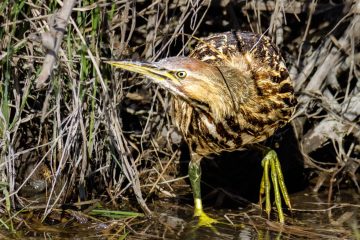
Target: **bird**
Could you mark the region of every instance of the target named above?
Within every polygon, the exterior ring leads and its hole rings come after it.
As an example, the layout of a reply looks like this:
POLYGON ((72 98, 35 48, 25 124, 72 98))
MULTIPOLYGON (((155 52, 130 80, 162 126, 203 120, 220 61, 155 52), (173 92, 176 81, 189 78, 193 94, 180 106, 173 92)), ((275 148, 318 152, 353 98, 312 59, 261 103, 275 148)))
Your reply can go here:
POLYGON ((203 209, 200 186, 201 178, 201 160, 212 154, 220 154, 225 151, 233 151, 254 147, 262 152, 264 157, 262 161, 263 175, 261 180, 259 197, 260 207, 265 201, 265 211, 270 218, 271 206, 270 188, 274 188, 275 204, 277 209, 279 222, 284 224, 285 218, 282 208, 282 198, 290 210, 291 204, 284 180, 279 160, 275 151, 260 143, 272 135, 276 130, 289 122, 293 114, 297 102, 294 93, 294 88, 284 61, 278 48, 272 43, 270 38, 262 34, 238 31, 227 31, 229 32, 216 33, 204 38, 197 38, 198 42, 188 56, 167 57, 155 62, 143 61, 106 61, 113 67, 139 74, 171 93, 172 99, 171 117, 190 149, 190 159, 188 173, 192 189, 194 201, 194 217, 198 217, 202 225, 211 225, 218 222, 206 214, 203 209))

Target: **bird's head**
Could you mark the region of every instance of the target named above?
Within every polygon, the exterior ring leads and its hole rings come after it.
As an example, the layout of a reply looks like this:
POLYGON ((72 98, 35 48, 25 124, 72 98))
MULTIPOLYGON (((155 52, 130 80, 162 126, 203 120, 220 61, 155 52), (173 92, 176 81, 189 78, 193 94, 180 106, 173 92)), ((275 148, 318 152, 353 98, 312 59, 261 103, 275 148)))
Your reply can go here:
POLYGON ((182 99, 195 107, 208 111, 212 111, 214 115, 223 113, 218 111, 227 111, 227 105, 231 104, 231 100, 229 101, 229 95, 228 90, 224 85, 224 79, 219 69, 211 65, 196 59, 184 57, 169 57, 153 63, 130 61, 108 61, 107 63, 117 68, 119 68, 140 74, 150 79, 155 83, 169 91, 174 95, 182 99))

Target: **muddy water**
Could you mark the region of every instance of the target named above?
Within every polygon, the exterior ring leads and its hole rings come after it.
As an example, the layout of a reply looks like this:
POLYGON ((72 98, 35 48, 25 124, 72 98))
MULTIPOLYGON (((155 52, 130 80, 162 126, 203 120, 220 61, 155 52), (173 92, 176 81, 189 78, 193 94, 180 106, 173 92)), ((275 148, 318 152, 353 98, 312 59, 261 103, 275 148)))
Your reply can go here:
POLYGON ((197 227, 196 220, 192 220, 191 216, 192 208, 163 203, 161 204, 166 211, 162 213, 161 227, 155 223, 153 227, 158 229, 165 228, 164 233, 167 232, 164 236, 170 239, 202 239, 206 240, 213 239, 360 239, 360 201, 359 196, 356 192, 348 190, 349 191, 342 191, 335 196, 334 201, 329 204, 327 201, 327 193, 315 194, 309 191, 302 192, 291 195, 293 210, 287 213, 286 224, 282 225, 276 222, 276 214, 272 215, 269 221, 256 205, 250 206, 245 209, 233 210, 221 210, 207 209, 207 212, 214 218, 218 219, 221 223, 214 225, 213 228, 205 227, 197 227))
MULTIPOLYGON (((210 227, 198 227, 196 219, 192 219, 192 209, 191 198, 184 200, 175 199, 154 201, 150 207, 156 215, 151 219, 143 217, 126 218, 117 220, 106 218, 92 218, 82 212, 76 211, 69 214, 66 221, 62 219, 54 223, 35 221, 30 221, 31 217, 27 218, 27 226, 19 226, 13 234, 0 230, 0 239, 11 239, 15 238, 22 239, 179 239, 183 240, 238 239, 360 239, 360 199, 359 194, 351 190, 342 190, 337 193, 331 203, 327 203, 327 193, 312 194, 310 190, 290 195, 294 210, 286 213, 286 225, 281 225, 276 220, 276 213, 271 214, 270 221, 255 203, 239 209, 217 209, 206 207, 206 213, 221 222, 210 227)), ((59 217, 64 214, 59 212, 59 217)))

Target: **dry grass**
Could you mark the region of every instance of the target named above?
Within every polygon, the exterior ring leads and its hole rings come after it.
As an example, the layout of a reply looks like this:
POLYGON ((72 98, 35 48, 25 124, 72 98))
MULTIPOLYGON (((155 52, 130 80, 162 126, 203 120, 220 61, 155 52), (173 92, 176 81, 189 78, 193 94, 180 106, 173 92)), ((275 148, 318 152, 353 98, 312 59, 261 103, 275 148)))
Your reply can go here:
POLYGON ((2 225, 9 229, 16 229, 16 209, 27 209, 31 206, 41 205, 42 220, 47 218, 54 208, 66 203, 97 199, 111 203, 118 208, 134 196, 138 202, 130 201, 132 207, 140 206, 145 213, 150 213, 146 201, 154 195, 174 196, 173 187, 183 184, 183 178, 178 175, 180 137, 169 119, 169 97, 167 93, 124 72, 115 72, 101 61, 108 59, 144 59, 152 61, 168 56, 186 55, 197 40, 192 35, 199 37, 215 32, 239 29, 270 35, 281 48, 296 86, 299 104, 293 122, 299 144, 316 191, 325 186, 329 190, 329 201, 335 186, 350 186, 359 189, 358 180, 360 148, 359 122, 360 100, 359 63, 360 1, 305 1, 191 1, 187 0, 171 1, 78 1, 71 9, 73 1, 39 1, 25 0, 15 1, 5 0, 0 5, 0 152, 0 208, 2 225), (56 59, 53 52, 59 52, 56 59))

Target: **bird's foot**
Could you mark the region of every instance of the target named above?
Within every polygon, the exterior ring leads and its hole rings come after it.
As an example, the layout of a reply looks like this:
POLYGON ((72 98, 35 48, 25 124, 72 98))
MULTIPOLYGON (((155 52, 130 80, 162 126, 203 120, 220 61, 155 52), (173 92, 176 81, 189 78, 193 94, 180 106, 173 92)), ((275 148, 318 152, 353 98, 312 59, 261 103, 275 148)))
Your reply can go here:
POLYGON ((191 184, 193 192, 194 198, 194 217, 198 218, 198 222, 194 229, 196 229, 202 227, 209 227, 213 232, 218 233, 217 229, 212 225, 218 223, 218 221, 210 217, 203 211, 203 207, 201 198, 200 183, 201 175, 201 171, 200 162, 198 161, 191 161, 189 165, 189 177, 191 184))
POLYGON ((280 223, 284 223, 285 217, 282 208, 282 203, 281 194, 283 198, 286 205, 291 209, 290 199, 286 188, 280 164, 276 153, 274 150, 268 149, 266 152, 265 156, 262 161, 262 165, 264 169, 260 187, 260 191, 259 200, 261 208, 263 201, 263 195, 265 195, 265 211, 270 217, 271 208, 271 204, 270 193, 271 185, 269 177, 269 168, 271 172, 271 178, 274 190, 275 202, 278 213, 279 221, 280 223))
POLYGON ((202 227, 206 227, 212 229, 210 230, 216 234, 219 234, 219 232, 215 226, 214 225, 218 223, 219 223, 219 221, 210 217, 201 209, 195 208, 194 213, 194 217, 197 218, 198 221, 194 229, 194 230, 202 227))
POLYGON ((194 217, 198 218, 198 226, 201 227, 206 226, 204 227, 209 227, 213 228, 213 224, 219 223, 219 221, 210 217, 201 209, 195 209, 194 213, 194 217))

